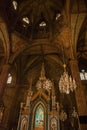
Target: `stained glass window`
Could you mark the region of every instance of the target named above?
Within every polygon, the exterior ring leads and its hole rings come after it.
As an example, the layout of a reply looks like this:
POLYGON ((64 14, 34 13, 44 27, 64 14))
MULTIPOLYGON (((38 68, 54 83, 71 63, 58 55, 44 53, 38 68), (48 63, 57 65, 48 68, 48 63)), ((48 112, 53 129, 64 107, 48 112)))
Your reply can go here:
POLYGON ((39 105, 36 110, 35 117, 35 127, 42 126, 44 126, 44 110, 42 106, 43 105, 39 105))
POLYGON ((81 70, 80 75, 81 80, 87 80, 87 72, 85 70, 81 70))

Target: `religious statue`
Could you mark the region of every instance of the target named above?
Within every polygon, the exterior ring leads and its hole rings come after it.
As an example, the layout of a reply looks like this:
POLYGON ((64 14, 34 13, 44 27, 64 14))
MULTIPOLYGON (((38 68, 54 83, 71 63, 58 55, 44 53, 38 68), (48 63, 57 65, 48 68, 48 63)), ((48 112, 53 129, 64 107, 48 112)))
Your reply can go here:
POLYGON ((56 130, 57 128, 57 120, 54 118, 52 118, 51 123, 51 130, 56 130))
POLYGON ((56 130, 56 124, 54 123, 53 125, 52 123, 51 130, 56 130))

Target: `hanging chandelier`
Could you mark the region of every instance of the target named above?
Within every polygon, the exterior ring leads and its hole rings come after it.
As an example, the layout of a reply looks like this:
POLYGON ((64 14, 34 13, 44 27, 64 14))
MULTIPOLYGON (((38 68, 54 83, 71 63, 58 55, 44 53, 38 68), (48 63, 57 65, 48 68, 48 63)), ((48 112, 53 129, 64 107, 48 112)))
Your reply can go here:
POLYGON ((46 78, 45 74, 44 63, 42 63, 42 67, 41 72, 39 79, 36 84, 37 89, 38 89, 42 88, 47 90, 51 89, 53 85, 52 81, 46 78))
POLYGON ((59 82, 59 89, 61 93, 64 93, 69 94, 71 90, 72 93, 76 88, 77 86, 75 80, 75 79, 68 75, 68 72, 66 70, 66 64, 64 64, 63 67, 64 67, 64 71, 63 75, 61 75, 59 82))

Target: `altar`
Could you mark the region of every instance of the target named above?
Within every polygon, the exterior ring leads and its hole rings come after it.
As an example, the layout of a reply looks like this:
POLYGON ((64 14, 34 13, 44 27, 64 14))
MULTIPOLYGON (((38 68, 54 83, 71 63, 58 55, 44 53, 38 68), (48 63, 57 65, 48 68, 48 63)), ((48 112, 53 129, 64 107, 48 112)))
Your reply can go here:
POLYGON ((18 124, 17 130, 60 130, 59 112, 59 106, 57 101, 56 103, 56 97, 55 93, 54 88, 50 89, 51 90, 46 90, 42 88, 40 88, 36 91, 37 92, 33 94, 33 92, 30 88, 27 94, 26 101, 25 103, 21 103, 20 108, 20 112, 18 124))
POLYGON ((45 73, 44 64, 42 64, 41 74, 38 81, 37 82, 35 87, 36 89, 36 91, 33 91, 32 89, 32 85, 30 85, 29 89, 26 96, 26 102, 22 102, 20 106, 20 112, 18 124, 17 130, 60 130, 59 112, 59 104, 56 100, 56 96, 54 87, 54 83, 50 80, 46 78, 45 73))

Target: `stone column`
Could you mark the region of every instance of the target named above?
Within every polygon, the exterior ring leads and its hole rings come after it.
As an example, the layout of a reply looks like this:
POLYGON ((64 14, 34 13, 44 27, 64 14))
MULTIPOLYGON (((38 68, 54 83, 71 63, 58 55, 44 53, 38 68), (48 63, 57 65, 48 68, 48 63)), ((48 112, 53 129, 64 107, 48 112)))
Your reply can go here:
POLYGON ((10 66, 11 65, 7 64, 3 66, 2 71, 0 75, 0 100, 1 100, 4 92, 5 86, 7 80, 8 74, 10 67, 10 66))
MULTIPOLYGON (((5 65, 4 64, 0 75, 0 102, 2 102, 2 97, 4 92, 5 86, 7 80, 8 74, 10 67, 10 65, 8 64, 5 65)), ((7 130, 7 129, 2 123, 2 121, 0 125, 0 130, 7 130)))
POLYGON ((77 107, 79 115, 79 116, 83 116, 87 115, 87 108, 86 99, 84 93, 83 87, 84 87, 82 84, 80 77, 79 71, 78 64, 77 60, 73 59, 71 60, 70 61, 70 65, 71 71, 73 78, 75 78, 77 85, 77 87, 75 91, 75 95, 76 99, 77 107))

